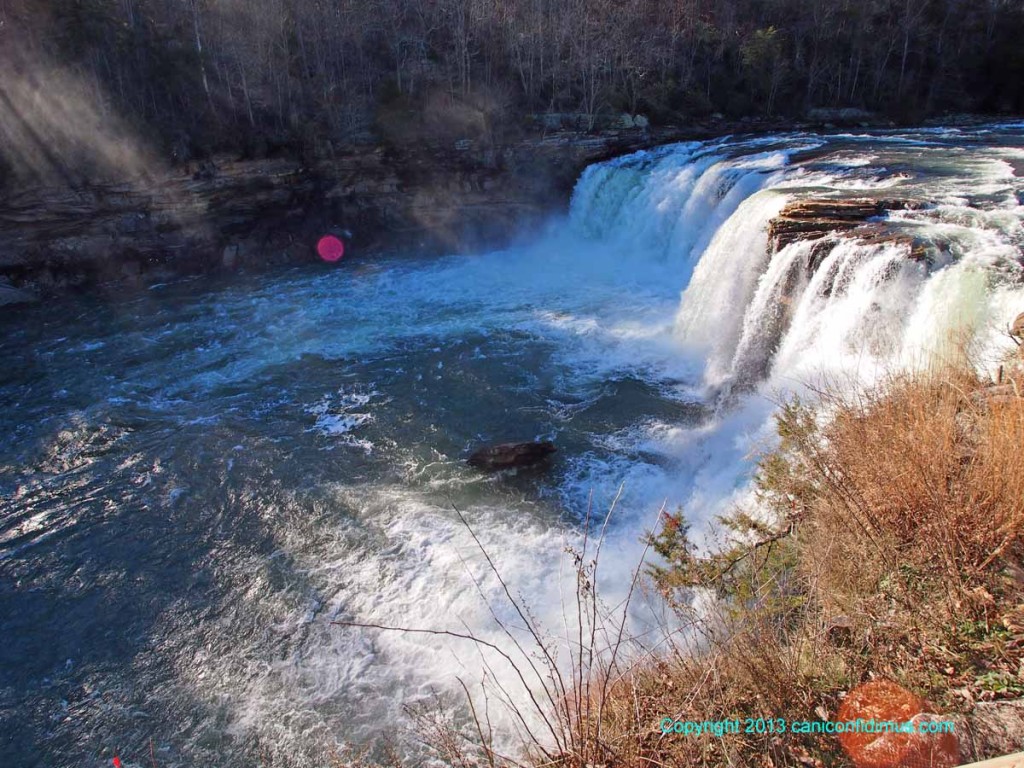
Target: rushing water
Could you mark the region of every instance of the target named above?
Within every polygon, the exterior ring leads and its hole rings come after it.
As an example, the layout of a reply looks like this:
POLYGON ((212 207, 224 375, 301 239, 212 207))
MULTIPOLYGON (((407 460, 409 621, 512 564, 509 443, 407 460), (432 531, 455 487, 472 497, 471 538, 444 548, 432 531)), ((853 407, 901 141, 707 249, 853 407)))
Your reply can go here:
MULTIPOLYGON (((508 647, 487 606, 514 625, 516 620, 453 506, 461 509, 511 588, 555 636, 561 631, 567 568, 563 548, 577 542, 589 499, 602 511, 622 487, 604 552, 602 591, 611 606, 621 598, 661 503, 683 506, 698 526, 749 495, 750 449, 771 439, 772 398, 830 373, 865 383, 881 369, 925 364, 965 337, 973 338, 978 365, 995 364, 1010 342, 1000 331, 1024 306, 1024 125, 824 138, 804 134, 667 147, 590 167, 578 182, 569 214, 525 246, 476 256, 417 261, 395 258, 272 274, 219 286, 189 282, 158 287, 126 300, 72 299, 3 318, 0 386, 0 764, 16 766, 101 766, 115 753, 136 764, 240 766, 286 754, 322 759, 336 743, 395 737, 406 721, 403 704, 452 699, 459 676, 472 686, 485 672, 481 650, 459 639, 336 627, 336 620, 466 632, 508 647), (932 263, 911 261, 906 243, 834 237, 818 270, 807 273, 807 242, 770 253, 766 224, 793 198, 852 195, 921 200, 925 208, 892 215, 886 226, 926 244, 932 263), (554 438, 560 449, 549 470, 482 476, 461 461, 481 441, 554 438)), ((642 627, 657 608, 641 599, 632 621, 642 627)))

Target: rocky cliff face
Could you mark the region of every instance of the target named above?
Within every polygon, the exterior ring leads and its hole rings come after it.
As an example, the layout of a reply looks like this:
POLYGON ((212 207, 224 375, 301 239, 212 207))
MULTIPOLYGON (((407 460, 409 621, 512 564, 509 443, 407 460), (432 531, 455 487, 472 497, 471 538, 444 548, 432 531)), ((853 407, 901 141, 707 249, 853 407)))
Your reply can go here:
POLYGON ((502 148, 476 147, 467 142, 394 154, 375 146, 307 166, 295 160, 236 161, 225 156, 152 176, 148 181, 95 182, 87 185, 0 190, 0 303, 11 303, 71 289, 130 286, 183 274, 233 270, 316 260, 314 244, 324 232, 345 233, 352 255, 392 249, 415 252, 458 252, 498 245, 563 205, 581 168, 597 160, 681 137, 678 132, 625 131, 593 137, 558 134, 502 148))
POLYGON ((317 180, 289 162, 228 165, 218 172, 169 174, 152 182, 99 183, 77 188, 42 187, 14 191, 0 199, 0 272, 14 284, 44 292, 104 282, 136 279, 144 273, 157 275, 186 272, 214 265, 220 249, 242 229, 255 233, 267 227, 269 221, 285 218, 293 211, 301 211, 315 193, 317 180))
POLYGON ((808 273, 813 273, 831 250, 832 244, 826 239, 831 235, 840 233, 862 242, 897 242, 907 245, 911 259, 927 261, 929 257, 925 244, 907 235, 893 231, 877 219, 884 218, 889 212, 922 208, 925 203, 915 200, 897 199, 843 198, 797 200, 787 205, 769 224, 768 235, 773 252, 777 252, 789 245, 802 240, 813 241, 805 266, 808 273))

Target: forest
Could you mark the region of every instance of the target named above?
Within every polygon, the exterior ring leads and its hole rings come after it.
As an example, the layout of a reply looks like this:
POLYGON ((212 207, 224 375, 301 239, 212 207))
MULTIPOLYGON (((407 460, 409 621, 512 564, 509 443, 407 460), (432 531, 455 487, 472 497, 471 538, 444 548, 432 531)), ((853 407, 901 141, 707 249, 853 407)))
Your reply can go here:
POLYGON ((105 114, 115 115, 136 133, 151 137, 168 156, 182 158, 224 148, 256 155, 281 148, 325 154, 338 146, 369 141, 399 144, 435 139, 503 140, 540 127, 558 125, 593 131, 622 113, 643 114, 655 124, 680 124, 719 115, 729 119, 751 116, 797 117, 820 108, 855 108, 877 112, 903 123, 950 111, 1001 114, 1024 111, 1024 4, 1019 0, 0 0, 0 95, 21 77, 46 66, 74 76, 77 90, 105 114))

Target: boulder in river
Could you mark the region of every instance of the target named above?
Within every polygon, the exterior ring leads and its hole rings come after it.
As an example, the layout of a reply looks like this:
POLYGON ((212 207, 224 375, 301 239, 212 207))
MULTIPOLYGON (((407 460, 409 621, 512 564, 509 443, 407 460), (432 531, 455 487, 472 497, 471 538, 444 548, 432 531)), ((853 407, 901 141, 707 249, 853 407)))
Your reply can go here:
POLYGON ((529 466, 539 463, 556 451, 555 445, 549 441, 537 442, 515 442, 498 444, 481 448, 477 450, 468 458, 467 463, 471 466, 486 470, 499 470, 529 466))

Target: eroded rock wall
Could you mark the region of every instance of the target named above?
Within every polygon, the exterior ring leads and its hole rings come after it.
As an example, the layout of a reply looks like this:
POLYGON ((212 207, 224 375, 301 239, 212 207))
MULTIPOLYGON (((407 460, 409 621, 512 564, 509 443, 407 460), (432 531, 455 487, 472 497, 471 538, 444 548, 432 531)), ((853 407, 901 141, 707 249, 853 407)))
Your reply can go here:
POLYGON ((126 288, 183 274, 219 272, 316 261, 315 242, 325 232, 344 233, 353 257, 394 249, 412 253, 466 252, 504 244, 565 205, 576 177, 588 163, 680 137, 677 131, 625 131, 590 137, 559 133, 500 148, 478 147, 463 141, 451 147, 426 147, 396 154, 379 147, 354 148, 344 155, 312 164, 286 159, 242 161, 221 157, 151 175, 146 181, 122 180, 0 190, 0 283, 29 297, 77 289, 126 288))

